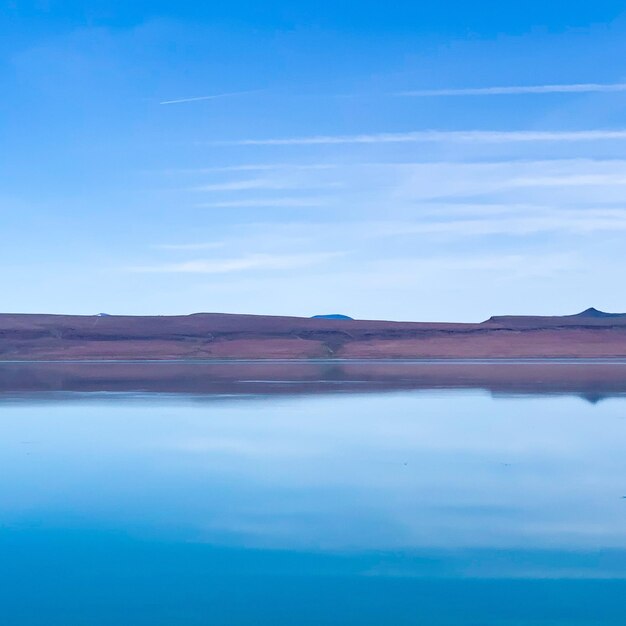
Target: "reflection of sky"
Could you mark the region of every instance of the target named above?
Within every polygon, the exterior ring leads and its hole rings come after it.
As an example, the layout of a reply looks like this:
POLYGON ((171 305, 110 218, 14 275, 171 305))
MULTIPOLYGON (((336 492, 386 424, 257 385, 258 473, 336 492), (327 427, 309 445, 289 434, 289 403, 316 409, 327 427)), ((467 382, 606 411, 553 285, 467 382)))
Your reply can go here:
POLYGON ((622 454, 626 428, 621 401, 613 400, 594 406, 574 398, 493 399, 481 393, 402 393, 382 395, 338 395, 330 397, 264 398, 201 403, 178 398, 141 399, 131 402, 5 403, 0 418, 0 523, 11 526, 74 527, 122 530, 143 537, 190 540, 222 545, 272 548, 342 550, 451 548, 564 549, 626 548, 626 457, 622 454))

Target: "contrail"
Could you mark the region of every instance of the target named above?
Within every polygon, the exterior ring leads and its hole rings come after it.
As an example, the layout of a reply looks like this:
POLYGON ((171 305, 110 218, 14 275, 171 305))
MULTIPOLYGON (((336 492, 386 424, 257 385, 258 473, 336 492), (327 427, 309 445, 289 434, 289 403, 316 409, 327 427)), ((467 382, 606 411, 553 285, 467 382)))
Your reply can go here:
POLYGON ((258 139, 248 139, 213 143, 220 145, 322 145, 406 143, 439 142, 474 143, 480 144, 493 143, 567 142, 591 141, 626 140, 626 129, 610 130, 539 131, 436 131, 432 130, 397 133, 388 133, 353 135, 316 136, 258 139))
POLYGON ((164 105, 184 103, 201 101, 217 99, 221 98, 241 95, 245 95, 253 93, 257 93, 261 90, 255 90, 253 91, 247 91, 233 92, 218 94, 194 97, 177 99, 172 100, 162 101, 158 104, 164 105))
POLYGON ((461 96, 502 95, 532 94, 563 93, 621 92, 626 91, 626 83, 613 83, 609 84, 595 83, 582 83, 576 84, 531 85, 527 86, 496 86, 476 88, 455 88, 415 90, 396 93, 395 96, 414 97, 461 96))

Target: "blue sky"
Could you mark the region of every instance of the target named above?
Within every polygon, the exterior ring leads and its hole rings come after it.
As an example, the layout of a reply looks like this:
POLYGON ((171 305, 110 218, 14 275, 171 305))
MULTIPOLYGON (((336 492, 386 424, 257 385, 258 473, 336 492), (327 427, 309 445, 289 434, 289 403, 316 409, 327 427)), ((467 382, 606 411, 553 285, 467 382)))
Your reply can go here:
POLYGON ((18 312, 166 314, 211 311, 305 315, 335 311, 365 318, 478 321, 496 313, 560 314, 593 307, 626 312, 626 296, 621 288, 626 260, 626 13, 621 2, 360 2, 260 2, 29 2, 0 0, 0 310, 18 312))

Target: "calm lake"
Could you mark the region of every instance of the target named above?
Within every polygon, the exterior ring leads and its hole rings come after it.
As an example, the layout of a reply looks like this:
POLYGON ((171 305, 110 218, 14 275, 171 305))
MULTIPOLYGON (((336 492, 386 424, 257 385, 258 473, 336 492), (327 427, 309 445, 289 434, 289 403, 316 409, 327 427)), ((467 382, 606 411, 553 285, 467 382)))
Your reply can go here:
POLYGON ((9 626, 190 625, 377 625, 474 626, 623 625, 626 612, 626 363, 571 364, 485 364, 100 364, 0 364, 0 622, 9 626))

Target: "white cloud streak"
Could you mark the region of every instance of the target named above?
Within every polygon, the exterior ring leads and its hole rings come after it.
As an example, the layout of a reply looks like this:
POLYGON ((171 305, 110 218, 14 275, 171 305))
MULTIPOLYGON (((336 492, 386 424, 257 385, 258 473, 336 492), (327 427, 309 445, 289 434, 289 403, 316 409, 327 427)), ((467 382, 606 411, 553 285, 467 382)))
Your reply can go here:
POLYGON ((530 178, 518 178, 510 180, 507 184, 511 187, 554 187, 599 186, 621 186, 626 185, 626 175, 622 175, 602 174, 598 175, 590 174, 580 174, 582 175, 547 176, 530 178))
POLYGON ((166 105, 186 103, 210 100, 218 99, 242 95, 247 95, 253 93, 258 93, 258 90, 254 91, 247 91, 233 92, 194 97, 182 98, 170 100, 162 101, 158 103, 161 105, 166 105))
POLYGON ((307 145, 373 144, 398 143, 445 142, 486 144, 493 143, 568 142, 618 140, 626 140, 626 129, 606 130, 593 130, 561 131, 485 131, 481 130, 463 131, 445 131, 429 130, 398 133, 384 133, 349 135, 327 135, 319 136, 237 140, 228 142, 215 142, 224 145, 266 145, 270 146, 307 145))
POLYGON ((341 166, 344 164, 322 163, 303 164, 299 163, 251 163, 247 164, 180 169, 172 169, 161 171, 165 174, 187 174, 191 175, 220 172, 272 172, 278 170, 287 170, 296 172, 314 170, 330 170, 341 166))
POLYGON ((237 180, 203 185, 193 188, 197 191, 213 191, 217 192, 226 191, 267 190, 276 190, 287 189, 297 187, 295 184, 283 181, 267 179, 247 179, 245 180, 237 180))
POLYGON ((308 164, 294 163, 252 163, 250 164, 244 164, 228 166, 222 166, 210 168, 206 168, 195 170, 187 170, 192 173, 197 172, 209 172, 222 171, 226 172, 231 171, 235 172, 240 171, 263 171, 286 170, 306 171, 311 170, 327 170, 336 168, 340 164, 324 163, 312 163, 308 164))
POLYGON ((329 201, 325 198, 309 197, 283 197, 281 198, 252 198, 248 199, 223 201, 196 204, 195 206, 199 208, 299 208, 318 207, 327 205, 329 201))
POLYGON ((524 236, 542 233, 558 233, 580 235, 602 232, 626 232, 626 212, 599 212, 589 215, 584 212, 550 211, 543 215, 531 214, 506 215, 486 219, 482 218, 466 219, 450 219, 446 221, 426 221, 392 224, 373 224, 370 228, 373 237, 423 235, 439 235, 460 238, 501 235, 524 236))
POLYGON ((472 255, 462 256, 437 256, 421 258, 400 258, 384 260, 372 263, 372 269, 390 275, 397 274, 401 275, 443 272, 467 273, 472 272, 492 272, 502 274, 511 274, 531 276, 548 275, 575 268, 575 259, 573 255, 568 253, 560 254, 542 254, 535 257, 530 254, 512 254, 477 256, 472 255))
POLYGON ((323 253, 297 254, 276 255, 264 254, 254 254, 238 258, 222 259, 205 259, 176 263, 142 266, 128 268, 128 271, 139 273, 177 273, 200 274, 221 274, 235 272, 259 270, 289 270, 317 265, 344 255, 344 252, 327 252, 323 253))
POLYGON ((470 88, 421 89, 401 92, 394 95, 403 97, 442 97, 467 96, 512 95, 535 94, 568 93, 603 93, 622 92, 626 91, 626 83, 580 83, 574 84, 529 85, 523 86, 497 86, 470 88))
POLYGON ((221 248, 226 244, 223 242, 207 242, 205 243, 196 243, 174 244, 158 244, 153 246, 154 249, 173 251, 186 251, 207 250, 221 248))

